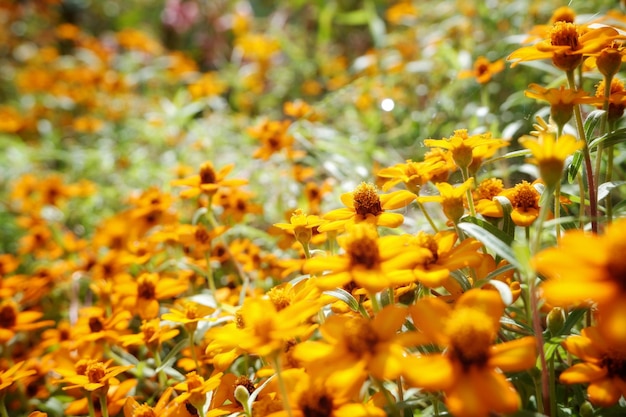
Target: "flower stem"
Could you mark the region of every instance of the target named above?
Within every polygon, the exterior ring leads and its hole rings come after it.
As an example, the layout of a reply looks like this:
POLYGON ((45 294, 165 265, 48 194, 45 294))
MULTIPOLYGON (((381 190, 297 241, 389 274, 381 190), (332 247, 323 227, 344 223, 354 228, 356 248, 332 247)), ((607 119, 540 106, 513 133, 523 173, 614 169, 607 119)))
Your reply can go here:
MULTIPOLYGON (((466 190, 466 197, 468 202, 468 206, 470 213, 471 216, 475 218, 476 214, 473 198, 471 187, 466 190)), ((461 170, 462 175, 463 179, 464 182, 469 180, 468 179, 470 178, 469 174, 469 170, 468 167, 462 167, 461 170)))
POLYGON ((424 215, 431 227, 435 233, 438 233, 439 231, 432 218, 424 206, 422 202, 417 201, 417 203, 420 209, 424 215))
POLYGON ((102 417, 109 417, 108 407, 107 400, 107 395, 105 391, 103 391, 103 392, 99 394, 99 399, 102 417))
MULTIPOLYGON (((88 405, 88 409, 89 415, 91 417, 95 417, 95 411, 94 407, 93 398, 91 394, 91 392, 86 392, 87 401, 88 405)), ((6 416, 1 416, 4 417, 6 416)))
POLYGON ((293 415, 288 396, 286 387, 285 382, 282 375, 281 370, 280 360, 278 354, 275 354, 273 358, 273 362, 277 377, 278 381, 279 389, 281 396, 283 404, 284 411, 286 412, 288 417, 293 417, 293 415))
MULTIPOLYGON (((590 151, 588 147, 584 129, 580 105, 574 105, 574 111, 579 138, 584 142, 584 146, 582 150, 584 159, 587 182, 589 193, 589 207, 591 219, 591 227, 593 232, 597 233, 598 229, 597 220, 597 197, 595 185, 593 169, 590 155, 590 151)), ((569 87, 577 92, 578 89, 575 82, 573 71, 567 71, 567 76, 569 87)), ((581 201, 584 201, 584 195, 581 195, 581 201)))
POLYGON ((199 365, 195 348, 195 342, 194 337, 195 331, 190 331, 188 332, 189 338, 189 345, 191 352, 192 358, 196 367, 196 369, 200 369, 199 365))
POLYGON ((0 417, 9 417, 5 402, 5 394, 3 393, 1 394, 0 395, 0 417))

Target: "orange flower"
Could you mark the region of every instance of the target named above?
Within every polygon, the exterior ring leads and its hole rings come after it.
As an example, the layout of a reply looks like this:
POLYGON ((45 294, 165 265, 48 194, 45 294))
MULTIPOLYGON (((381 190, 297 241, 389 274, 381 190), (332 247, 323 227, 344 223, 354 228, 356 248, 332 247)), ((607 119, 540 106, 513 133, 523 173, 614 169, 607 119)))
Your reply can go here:
POLYGON ((484 56, 480 56, 475 60, 472 70, 464 70, 459 73, 458 77, 462 79, 474 76, 478 83, 485 84, 489 82, 494 75, 504 70, 504 60, 501 59, 491 62, 484 56))
POLYGON ((418 195, 422 186, 431 180, 435 172, 439 172, 446 162, 440 160, 429 160, 422 162, 414 162, 408 159, 405 163, 397 164, 392 167, 384 168, 377 172, 377 176, 384 180, 382 187, 383 191, 387 191, 397 184, 403 182, 408 191, 418 195))
POLYGON ((181 186, 192 187, 185 190, 181 191, 180 195, 184 198, 191 198, 203 193, 211 196, 215 194, 220 187, 235 187, 247 184, 247 180, 241 179, 226 179, 226 176, 234 169, 234 164, 227 165, 217 172, 215 170, 211 162, 207 161, 201 165, 200 169, 198 174, 187 177, 183 179, 175 180, 171 182, 172 186, 181 186))
POLYGON ((398 213, 390 213, 386 210, 392 210, 401 208, 406 206, 416 198, 415 194, 402 190, 386 194, 379 195, 374 185, 362 182, 353 192, 345 193, 341 195, 341 200, 346 207, 334 210, 327 213, 322 217, 330 222, 320 226, 318 231, 338 230, 344 228, 347 224, 363 222, 370 222, 376 225, 390 227, 397 227, 403 223, 404 219, 403 215, 398 213))
POLYGON ((60 369, 57 371, 64 377, 58 382, 67 384, 62 390, 68 390, 76 388, 81 388, 87 391, 107 392, 110 385, 116 385, 120 383, 116 378, 116 376, 134 367, 134 365, 108 367, 112 361, 104 362, 88 359, 78 360, 75 366, 75 371, 73 372, 60 369))
POLYGON ((606 26, 592 29, 578 26, 573 23, 562 21, 558 21, 553 24, 549 34, 549 39, 545 39, 534 45, 520 48, 508 56, 507 60, 512 61, 512 66, 516 66, 519 62, 550 58, 556 67, 565 71, 571 71, 580 65, 584 56, 598 53, 620 36, 614 28, 606 26))
MULTIPOLYGON (((400 376, 405 366, 406 353, 403 344, 406 339, 403 335, 397 333, 405 321, 408 309, 390 304, 377 313, 373 319, 352 315, 331 315, 319 328, 324 341, 306 341, 294 347, 294 357, 303 364, 307 370, 324 380, 341 380, 342 388, 350 392, 357 392, 363 382, 370 374, 380 380, 392 380, 400 376)), ((332 387, 337 382, 328 382, 332 387)))
POLYGON ((578 357, 583 361, 572 366, 562 372, 559 378, 560 382, 567 384, 589 383, 587 391, 589 399, 593 404, 602 407, 609 407, 617 403, 621 396, 626 396, 626 350, 623 344, 613 345, 606 339, 596 327, 589 327, 582 329, 581 334, 569 336, 563 343, 563 347, 572 354, 578 357))
POLYGON ((486 217, 499 218, 503 216, 502 206, 492 199, 499 195, 504 189, 502 181, 496 178, 488 178, 483 180, 473 192, 473 196, 475 203, 476 212, 481 214, 486 217))
POLYGON ((590 97, 585 91, 568 89, 563 86, 559 88, 545 88, 537 84, 530 84, 529 89, 525 91, 525 96, 540 100, 547 101, 551 107, 551 116, 558 126, 562 127, 569 121, 573 113, 575 103, 576 104, 590 103, 593 104, 600 102, 597 98, 590 97))
POLYGON ((445 401, 450 413, 459 417, 485 417, 493 413, 513 413, 519 409, 521 402, 519 396, 502 371, 516 372, 530 368, 535 365, 535 337, 526 337, 504 343, 493 345, 500 326, 499 321, 504 311, 504 305, 498 292, 472 289, 462 295, 453 307, 438 298, 423 298, 410 308, 410 313, 416 326, 429 341, 445 349, 443 353, 426 354, 406 357, 403 367, 405 379, 409 385, 431 391, 443 390, 446 396, 445 401))
POLYGON ((156 273, 142 273, 137 277, 135 281, 122 281, 116 284, 115 289, 122 297, 122 306, 132 313, 138 315, 142 319, 151 319, 157 317, 159 312, 160 301, 173 298, 187 291, 189 284, 186 280, 182 280, 179 278, 171 278, 163 277, 156 273))
POLYGON ((623 282, 626 271, 626 241, 623 237, 626 233, 626 219, 620 219, 609 226, 603 236, 591 234, 581 231, 572 231, 563 236, 558 247, 547 249, 537 254, 533 260, 533 267, 541 274, 548 278, 542 285, 544 298, 552 305, 561 306, 597 303, 598 315, 598 327, 603 337, 612 343, 626 345, 626 287, 623 282))
POLYGON ((538 138, 526 136, 519 139, 519 143, 524 147, 532 151, 533 158, 533 162, 538 165, 541 178, 547 186, 553 187, 560 183, 566 158, 578 150, 582 149, 585 145, 583 141, 579 141, 574 137, 570 135, 563 135, 556 139, 554 135, 550 134, 541 134, 538 138))
POLYGON ((182 324, 190 332, 194 332, 200 321, 206 321, 211 320, 211 316, 215 313, 215 309, 189 300, 176 301, 178 302, 169 311, 161 316, 161 320, 182 324))
POLYGON ((417 249, 411 250, 404 247, 402 242, 398 242, 394 236, 378 237, 375 226, 365 223, 357 223, 348 229, 348 235, 339 239, 339 243, 346 252, 340 255, 321 257, 314 257, 307 260, 303 266, 303 273, 317 274, 326 271, 330 273, 317 275, 314 279, 315 284, 321 289, 326 290, 348 286, 355 283, 357 287, 363 288, 371 294, 390 287, 408 283, 414 280, 410 268, 415 263, 417 249))
POLYGON ((203 408, 207 398, 208 393, 218 387, 223 373, 216 373, 206 380, 195 372, 186 373, 185 381, 181 382, 174 386, 174 389, 182 392, 174 401, 179 404, 188 403, 197 410, 203 408))
POLYGON ((541 196, 534 186, 524 180, 510 189, 505 190, 500 194, 510 200, 512 206, 511 219, 517 226, 526 227, 531 225, 536 220, 539 215, 539 201, 541 196))
POLYGON ((173 409, 173 403, 169 401, 171 395, 173 391, 173 387, 168 387, 161 396, 156 404, 152 407, 145 403, 141 405, 132 397, 126 398, 123 408, 124 413, 124 417, 164 417, 169 415, 169 411, 173 409))
POLYGON ((441 204, 445 216, 452 222, 456 224, 465 213, 464 199, 468 190, 474 185, 474 178, 471 177, 458 187, 454 187, 446 182, 435 184, 440 193, 440 196, 421 196, 417 198, 420 203, 433 202, 437 202, 441 204))
POLYGON ((23 361, 16 363, 9 368, 5 370, 0 372, 0 395, 3 395, 4 391, 11 386, 16 382, 36 373, 36 371, 32 369, 26 370, 21 369, 26 362, 23 361))
POLYGON ((9 300, 5 300, 0 305, 0 344, 5 344, 11 340, 18 332, 26 332, 54 325, 54 321, 50 320, 38 321, 44 314, 38 311, 19 311, 16 303, 9 300))

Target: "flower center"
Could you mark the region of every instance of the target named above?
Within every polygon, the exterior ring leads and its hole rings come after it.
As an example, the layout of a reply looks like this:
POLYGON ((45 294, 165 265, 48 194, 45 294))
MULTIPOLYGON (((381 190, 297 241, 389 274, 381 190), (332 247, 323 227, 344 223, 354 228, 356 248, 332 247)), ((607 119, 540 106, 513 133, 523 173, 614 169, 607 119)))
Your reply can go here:
POLYGON ((80 359, 75 365, 75 370, 78 375, 86 375, 87 371, 89 365, 95 361, 88 359, 80 359))
POLYGON ((376 216, 383 212, 378 194, 374 185, 370 183, 366 183, 362 182, 353 192, 354 206, 356 213, 364 217, 370 214, 376 216))
POLYGON ((374 227, 368 224, 357 224, 351 229, 351 233, 347 240, 346 251, 351 261, 351 266, 362 266, 368 269, 375 269, 380 263, 380 255, 377 243, 378 236, 374 227))
POLYGON ((248 392, 250 394, 251 394, 255 391, 255 387, 254 384, 248 377, 244 376, 240 376, 235 380, 234 384, 233 384, 235 388, 239 386, 243 386, 248 392))
POLYGON ((609 378, 616 377, 622 380, 626 380, 626 357, 617 353, 610 353, 603 357, 601 362, 601 366, 607 369, 608 375, 609 378))
POLYGON ((515 192, 511 203, 514 208, 519 209, 523 211, 527 211, 532 208, 536 208, 540 195, 532 185, 526 181, 522 181, 522 183, 518 184, 514 187, 515 192))
POLYGON ((210 242, 211 238, 207 230, 203 227, 200 226, 196 228, 194 235, 194 239, 196 243, 201 244, 206 244, 210 242))
POLYGON ((312 392, 310 391, 303 394, 299 404, 303 417, 328 417, 332 415, 333 407, 333 398, 324 392, 312 392))
POLYGON ((358 357, 361 357, 369 352, 373 352, 374 348, 378 342, 378 337, 371 325, 370 321, 366 319, 360 319, 356 318, 346 323, 344 331, 344 338, 347 350, 358 357))
POLYGON ((199 174, 200 178, 200 184, 214 184, 216 181, 216 174, 212 165, 209 161, 201 165, 199 174))
POLYGON ((476 191, 478 199, 485 199, 492 200, 496 196, 502 192, 504 187, 502 181, 496 178, 490 178, 482 181, 476 191))
POLYGON ((8 328, 12 328, 16 325, 17 317, 17 312, 15 306, 8 304, 4 304, 0 309, 0 327, 8 329, 8 328))
POLYGON ((90 317, 88 324, 91 332, 93 333, 97 333, 102 331, 103 329, 104 331, 104 325, 100 319, 101 318, 95 317, 90 317))
POLYGON ((432 264, 437 262, 438 258, 438 244, 435 238, 431 235, 424 232, 420 232, 417 236, 417 245, 431 252, 431 257, 425 260, 425 264, 432 264))
POLYGON ((553 26, 550 33, 550 38, 552 46, 569 46, 572 50, 576 50, 580 48, 579 40, 579 36, 577 28, 575 24, 563 21, 557 21, 553 26))
POLYGON ((132 416, 135 417, 157 417, 155 413, 151 407, 147 405, 143 404, 144 405, 141 405, 132 412, 132 416))
POLYGON ((274 305, 277 311, 281 311, 283 309, 287 307, 291 304, 291 298, 288 293, 284 288, 275 287, 270 290, 267 294, 269 296, 270 300, 274 305))
POLYGON ((473 365, 479 366, 483 366, 488 359, 489 353, 489 348, 494 338, 494 331, 491 325, 492 320, 486 313, 470 308, 461 308, 454 311, 447 322, 446 327, 446 333, 451 337, 451 354, 460 361, 464 368, 468 368, 473 365))
POLYGON ((104 364, 100 362, 95 362, 87 365, 86 374, 90 383, 100 383, 106 374, 106 370, 104 364))
POLYGON ((151 300, 155 299, 156 295, 156 291, 155 286, 156 276, 153 274, 142 274, 138 279, 138 297, 147 300, 151 300))

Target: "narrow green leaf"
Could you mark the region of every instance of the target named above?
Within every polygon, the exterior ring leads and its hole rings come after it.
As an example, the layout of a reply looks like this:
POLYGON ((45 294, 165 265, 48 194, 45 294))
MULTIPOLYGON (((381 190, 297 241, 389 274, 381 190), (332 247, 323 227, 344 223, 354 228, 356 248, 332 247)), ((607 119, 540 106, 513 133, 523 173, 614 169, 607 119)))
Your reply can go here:
POLYGON ((595 110, 590 112, 586 119, 585 118, 584 125, 585 137, 588 141, 592 137, 593 133, 600 124, 604 116, 605 112, 604 110, 595 110))
POLYGON ((610 194, 611 190, 612 190, 617 187, 620 187, 626 184, 626 181, 621 180, 623 181, 616 181, 608 182, 601 184, 598 188, 598 197, 597 195, 598 202, 602 201, 605 198, 610 194))
POLYGON ((572 162, 570 164, 567 169, 567 175, 568 181, 571 185, 575 180, 577 175, 581 168, 583 159, 583 155, 581 151, 577 151, 573 156, 572 162))
POLYGON ((599 145, 597 144, 603 143, 606 147, 615 145, 619 143, 626 142, 626 128, 621 128, 602 136, 595 139, 589 143, 589 148, 593 149, 599 145))
POLYGON ((346 303, 353 311, 358 312, 359 310, 359 304, 357 300, 348 292, 342 289, 338 288, 339 289, 324 291, 324 294, 326 294, 336 298, 346 303))
POLYGON ((479 223, 464 217, 463 221, 458 224, 458 227, 471 237, 473 237, 481 242, 488 248, 517 268, 519 267, 519 263, 507 241, 508 239, 510 242, 510 237, 501 232, 500 230, 489 224, 479 219, 479 222, 486 223, 486 225, 480 225, 476 223, 479 223))
POLYGON ((515 225, 511 219, 511 215, 512 207, 511 203, 509 199, 503 196, 496 196, 493 200, 497 200, 501 207, 503 211, 503 217, 502 232, 513 239, 515 231, 515 225))

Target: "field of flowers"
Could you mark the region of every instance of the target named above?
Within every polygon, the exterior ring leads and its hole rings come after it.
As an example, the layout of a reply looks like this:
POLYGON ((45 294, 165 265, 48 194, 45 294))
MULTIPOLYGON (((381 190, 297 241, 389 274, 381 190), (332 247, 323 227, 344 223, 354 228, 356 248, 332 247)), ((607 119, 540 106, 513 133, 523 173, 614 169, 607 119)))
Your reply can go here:
POLYGON ((0 417, 88 416, 117 417, 367 417, 454 416, 459 417, 626 416, 626 146, 626 92, 621 67, 626 58, 626 7, 615 1, 491 0, 485 2, 398 0, 0 0, 0 417))

